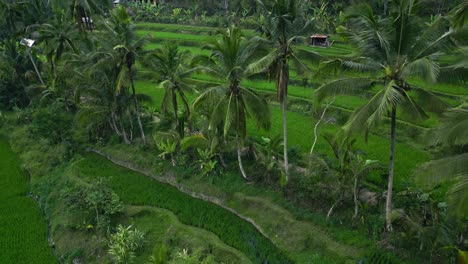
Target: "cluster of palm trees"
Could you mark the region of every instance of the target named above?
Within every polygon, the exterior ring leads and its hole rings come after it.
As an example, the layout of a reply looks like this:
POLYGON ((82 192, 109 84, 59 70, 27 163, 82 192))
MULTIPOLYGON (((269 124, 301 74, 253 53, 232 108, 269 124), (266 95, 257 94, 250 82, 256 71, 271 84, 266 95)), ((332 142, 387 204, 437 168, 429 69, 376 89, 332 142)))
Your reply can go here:
MULTIPOLYGON (((171 44, 151 51, 143 50, 145 38, 136 35, 129 15, 123 6, 111 10, 108 1, 73 0, 61 2, 30 0, 34 7, 24 7, 6 0, 1 0, 2 11, 9 29, 3 34, 14 40, 22 35, 37 36, 39 46, 33 49, 36 62, 42 66, 42 74, 47 76, 46 87, 38 85, 42 100, 61 99, 70 109, 77 108, 76 123, 95 137, 102 136, 110 130, 127 143, 137 140, 134 130, 144 144, 147 140, 140 101, 148 98, 137 93, 134 82, 139 63, 157 76, 157 84, 165 90, 161 112, 167 116, 172 115, 179 137, 184 137, 184 123, 190 121, 193 111, 206 111, 208 115, 207 130, 225 140, 231 136, 235 143, 239 167, 243 178, 248 178, 242 163, 242 151, 247 135, 247 119, 251 118, 260 129, 270 128, 270 111, 266 100, 252 90, 241 85, 242 80, 252 75, 267 75, 275 82, 278 100, 281 106, 283 123, 283 147, 284 181, 289 181, 287 118, 287 101, 290 70, 294 68, 300 75, 310 75, 310 69, 300 60, 295 45, 303 42, 303 36, 314 26, 305 11, 306 0, 280 0, 258 1, 258 6, 265 18, 259 26, 261 37, 245 38, 240 29, 233 26, 221 31, 218 38, 206 46, 211 55, 192 57, 171 44), (195 90, 189 79, 193 72, 203 72, 218 80, 217 84, 202 89, 191 107, 186 94, 195 90), (28 22, 17 15, 20 8, 40 10, 38 17, 29 25, 20 25, 19 21, 28 22), (46 19, 42 14, 54 14, 46 19), (181 114, 179 102, 184 106, 181 114), (92 16, 94 25, 89 25, 92 16)), ((390 150, 386 212, 386 229, 392 231, 391 219, 397 113, 407 114, 416 119, 427 118, 427 111, 440 113, 449 107, 427 89, 412 84, 410 79, 417 77, 434 83, 441 75, 453 81, 466 81, 466 59, 449 66, 437 64, 437 58, 444 51, 466 44, 464 38, 467 4, 463 4, 453 11, 451 18, 440 16, 426 23, 416 15, 417 0, 390 1, 387 17, 377 16, 369 5, 355 5, 346 12, 346 27, 342 28, 343 35, 359 49, 358 55, 348 59, 328 59, 311 52, 306 56, 322 61, 323 70, 330 69, 361 71, 365 77, 339 78, 322 85, 314 92, 319 104, 326 97, 341 95, 354 95, 373 88, 378 90, 365 104, 353 113, 343 130, 344 137, 350 137, 353 133, 363 131, 367 134, 371 129, 389 119, 390 123, 390 150)), ((466 130, 455 130, 463 140, 452 140, 450 144, 466 144, 466 130)), ((8 56, 9 40, 2 40, 2 57, 8 56)), ((462 108, 454 112, 462 121, 466 121, 466 109, 462 108)), ((2 68, 16 63, 3 61, 2 68)), ((23 69, 16 69, 19 74, 28 75, 23 69)), ((453 159, 466 158, 465 152, 453 159)), ((19 48, 14 45, 9 49, 19 48)))

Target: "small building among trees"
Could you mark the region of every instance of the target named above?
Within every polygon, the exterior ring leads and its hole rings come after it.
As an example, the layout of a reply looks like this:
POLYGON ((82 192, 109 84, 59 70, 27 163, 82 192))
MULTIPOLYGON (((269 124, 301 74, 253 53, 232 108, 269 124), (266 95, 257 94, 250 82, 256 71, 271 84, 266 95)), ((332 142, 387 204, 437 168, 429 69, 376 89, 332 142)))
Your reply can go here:
POLYGON ((328 40, 328 36, 326 35, 316 34, 311 36, 310 35, 309 43, 310 45, 323 47, 327 47, 331 46, 332 43, 328 40))

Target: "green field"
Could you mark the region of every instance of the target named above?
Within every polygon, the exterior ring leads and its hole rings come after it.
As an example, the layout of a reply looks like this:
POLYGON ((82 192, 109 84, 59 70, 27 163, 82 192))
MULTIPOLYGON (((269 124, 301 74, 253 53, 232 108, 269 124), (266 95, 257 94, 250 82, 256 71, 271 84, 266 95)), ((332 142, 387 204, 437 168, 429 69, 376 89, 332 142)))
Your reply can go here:
POLYGON ((29 189, 28 177, 21 171, 18 158, 11 150, 7 142, 0 138, 0 185, 3 189, 0 193, 0 262, 6 264, 46 264, 57 263, 53 253, 47 242, 47 225, 43 218, 38 206, 34 200, 27 196, 29 189))

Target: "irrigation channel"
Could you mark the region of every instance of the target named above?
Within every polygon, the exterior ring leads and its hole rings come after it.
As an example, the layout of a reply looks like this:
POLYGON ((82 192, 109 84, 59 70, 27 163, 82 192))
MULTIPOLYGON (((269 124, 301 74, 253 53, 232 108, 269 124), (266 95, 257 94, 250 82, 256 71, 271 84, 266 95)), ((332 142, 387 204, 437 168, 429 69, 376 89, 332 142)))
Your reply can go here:
POLYGON ((29 180, 28 176, 21 170, 19 158, 13 153, 6 139, 0 137, 0 185, 1 189, 0 194, 0 263, 31 264, 45 264, 58 263, 52 250, 48 245, 47 232, 47 224, 42 214, 38 205, 32 197, 28 196, 30 191, 29 180))

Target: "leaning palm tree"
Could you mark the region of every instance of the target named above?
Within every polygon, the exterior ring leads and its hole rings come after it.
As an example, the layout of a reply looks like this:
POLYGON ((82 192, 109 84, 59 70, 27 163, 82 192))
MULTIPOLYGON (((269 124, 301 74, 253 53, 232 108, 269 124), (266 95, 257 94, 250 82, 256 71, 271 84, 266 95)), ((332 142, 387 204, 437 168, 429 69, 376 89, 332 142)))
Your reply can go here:
POLYGON ((186 94, 188 92, 193 92, 195 91, 193 87, 189 82, 189 78, 196 68, 187 67, 190 57, 190 53, 187 51, 180 51, 176 45, 171 45, 167 44, 153 51, 146 58, 146 62, 141 62, 150 68, 156 75, 158 79, 159 86, 165 90, 165 92, 162 103, 162 111, 167 117, 168 113, 168 107, 173 106, 174 122, 176 122, 177 130, 182 137, 183 133, 183 125, 179 125, 179 118, 178 114, 179 110, 178 105, 178 101, 181 100, 184 107, 184 120, 187 120, 190 115, 190 108, 186 94))
POLYGON ((468 206, 468 152, 462 147, 468 145, 468 106, 460 106, 459 108, 453 109, 447 112, 439 128, 436 128, 433 134, 431 134, 431 143, 436 144, 446 149, 451 149, 452 154, 436 160, 425 163, 419 168, 416 174, 416 182, 426 187, 433 187, 442 182, 452 180, 456 182, 447 192, 450 207, 450 211, 453 215, 457 215, 462 219, 467 218, 468 206))
POLYGON ((254 57, 257 44, 244 38, 240 29, 235 27, 231 27, 226 30, 220 32, 221 38, 211 43, 207 47, 211 52, 211 56, 201 59, 202 66, 199 67, 205 72, 223 81, 223 83, 210 88, 201 94, 194 102, 194 108, 198 109, 201 105, 212 104, 209 127, 212 129, 221 128, 225 138, 231 131, 235 136, 239 167, 243 177, 248 178, 242 165, 241 152, 241 146, 247 134, 247 118, 251 117, 260 128, 269 129, 270 125, 270 111, 266 100, 251 90, 241 85, 241 81, 246 77, 248 66, 251 61, 254 57))
POLYGON ((315 95, 319 101, 328 96, 343 95, 361 95, 369 92, 370 87, 379 87, 378 91, 372 95, 368 102, 353 113, 344 128, 347 133, 362 131, 368 131, 380 123, 389 113, 391 122, 390 135, 390 156, 388 178, 388 190, 386 200, 386 230, 392 231, 391 215, 392 209, 392 197, 394 170, 395 132, 397 117, 397 108, 417 121, 427 117, 426 111, 442 112, 447 106, 429 91, 411 83, 411 78, 420 78, 430 82, 435 82, 442 69, 434 59, 451 45, 450 37, 453 31, 447 30, 448 21, 441 16, 429 24, 423 23, 415 14, 416 1, 403 0, 390 2, 392 8, 389 17, 377 17, 370 6, 366 4, 357 5, 350 8, 346 15, 349 27, 344 33, 350 42, 356 45, 361 54, 348 60, 336 60, 327 65, 338 65, 346 69, 352 69, 365 72, 364 77, 340 78, 324 84, 316 90, 315 95))
MULTIPOLYGON (((273 51, 257 61, 250 66, 250 72, 256 72, 267 71, 271 78, 276 80, 277 97, 281 105, 283 122, 283 139, 285 180, 288 181, 289 171, 287 133, 287 119, 286 115, 287 109, 287 95, 289 79, 289 74, 290 62, 294 65, 299 74, 303 74, 309 70, 298 58, 294 48, 295 44, 300 43, 302 39, 301 35, 306 33, 309 28, 310 24, 306 16, 306 1, 302 0, 268 0, 264 1, 258 0, 259 7, 263 9, 266 14, 264 20, 259 27, 259 31, 266 37, 273 49, 273 51)), ((319 57, 316 53, 312 55, 319 57)))

